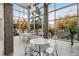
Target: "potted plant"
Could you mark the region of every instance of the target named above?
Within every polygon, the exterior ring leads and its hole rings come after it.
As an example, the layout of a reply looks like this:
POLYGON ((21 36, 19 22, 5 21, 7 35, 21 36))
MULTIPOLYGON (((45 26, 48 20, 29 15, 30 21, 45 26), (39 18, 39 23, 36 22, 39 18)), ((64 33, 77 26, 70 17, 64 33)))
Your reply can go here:
POLYGON ((67 25, 67 27, 70 39, 71 39, 71 45, 73 45, 74 34, 75 35, 77 31, 76 21, 75 20, 77 19, 70 19, 67 25))
POLYGON ((76 33, 76 29, 72 26, 70 26, 72 25, 68 26, 68 30, 70 39, 71 39, 71 45, 73 45, 73 42, 74 36, 76 33))

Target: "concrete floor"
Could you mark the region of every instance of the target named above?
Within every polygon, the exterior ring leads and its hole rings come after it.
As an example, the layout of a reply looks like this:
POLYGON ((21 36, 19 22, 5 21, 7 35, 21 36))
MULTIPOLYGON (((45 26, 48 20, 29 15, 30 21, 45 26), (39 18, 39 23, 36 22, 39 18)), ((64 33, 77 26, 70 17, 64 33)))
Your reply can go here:
POLYGON ((25 42, 22 41, 22 39, 21 41, 17 35, 15 38, 14 36, 14 50, 13 48, 14 52, 13 55, 16 56, 24 56, 25 54, 24 55, 25 50, 25 46, 26 46, 25 42))
MULTIPOLYGON (((57 48, 57 52, 59 56, 79 56, 79 43, 74 43, 73 47, 72 45, 71 47, 70 42, 60 41, 61 40, 56 40, 57 48)), ((26 46, 25 42, 18 38, 20 37, 16 36, 14 38, 14 51, 13 56, 24 56, 25 54, 24 55, 25 51, 25 46, 26 46)), ((0 54, 2 57, 3 53, 3 42, 4 41, 0 40, 0 54)))
POLYGON ((4 46, 4 40, 0 40, 0 56, 3 56, 4 46))
POLYGON ((57 51, 59 56, 79 56, 79 43, 74 43, 73 47, 72 45, 71 47, 70 42, 67 42, 58 40, 56 41, 57 43, 57 51))

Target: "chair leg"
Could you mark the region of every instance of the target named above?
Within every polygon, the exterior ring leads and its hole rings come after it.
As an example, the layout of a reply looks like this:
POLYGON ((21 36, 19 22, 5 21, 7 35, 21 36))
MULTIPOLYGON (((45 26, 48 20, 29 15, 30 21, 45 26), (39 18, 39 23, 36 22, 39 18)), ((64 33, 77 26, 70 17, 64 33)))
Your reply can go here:
POLYGON ((44 57, 44 53, 43 51, 43 55, 44 57))
POLYGON ((28 53, 25 53, 25 57, 27 54, 28 53))
POLYGON ((25 57, 28 53, 26 52, 27 48, 27 45, 25 48, 25 57))
POLYGON ((48 56, 49 52, 48 54, 46 51, 43 51, 43 57, 44 55, 48 56))
POLYGON ((54 56, 53 52, 52 55, 53 56, 54 56))
POLYGON ((38 56, 38 53, 35 55, 38 56))
POLYGON ((56 53, 57 57, 58 56, 57 49, 55 49, 56 53))
POLYGON ((30 56, 34 55, 33 54, 32 50, 30 48, 30 56))
POLYGON ((50 56, 48 55, 50 54, 45 51, 43 51, 43 57, 45 55, 46 56, 50 56))
POLYGON ((27 53, 26 54, 26 50, 27 46, 25 48, 25 57, 27 53))

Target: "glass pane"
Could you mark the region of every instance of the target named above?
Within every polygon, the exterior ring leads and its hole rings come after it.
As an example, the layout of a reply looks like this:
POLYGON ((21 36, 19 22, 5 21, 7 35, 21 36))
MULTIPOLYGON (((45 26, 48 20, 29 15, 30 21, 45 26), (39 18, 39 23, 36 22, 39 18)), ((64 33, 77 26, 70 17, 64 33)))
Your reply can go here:
POLYGON ((24 14, 23 17, 24 18, 27 20, 27 14, 24 14))
POLYGON ((34 21, 33 19, 30 19, 31 23, 30 21, 30 31, 31 33, 35 33, 34 30, 34 24, 35 26, 34 21))
POLYGON ((13 16, 15 16, 19 17, 19 11, 17 11, 13 10, 13 16))
POLYGON ((42 7, 43 7, 43 3, 40 3, 37 5, 36 6, 38 9, 42 7))
POLYGON ((43 36, 42 35, 42 21, 41 17, 37 17, 35 21, 35 30, 37 31, 35 31, 37 35, 43 36))
POLYGON ((54 10, 54 3, 52 3, 48 5, 48 11, 50 11, 54 10))
POLYGON ((44 14, 44 8, 41 8, 40 10, 40 14, 44 14))
POLYGON ((18 17, 13 17, 14 20, 18 20, 18 17))
POLYGON ((15 4, 13 5, 13 9, 17 10, 21 9, 19 8, 21 7, 15 4))
POLYGON ((12 23, 16 23, 19 18, 17 17, 13 17, 13 21, 15 22, 12 23))
POLYGON ((27 9, 24 9, 24 11, 27 15, 27 9))
POLYGON ((24 15, 25 14, 20 12, 20 17, 23 17, 24 15))
POLYGON ((23 6, 22 8, 21 6, 19 11, 23 12, 24 10, 23 6))
MULTIPOLYGON (((57 36, 60 40, 64 40, 64 41, 71 41, 71 39, 69 37, 71 37, 71 36, 69 36, 70 33, 72 36, 71 31, 74 31, 75 34, 74 34, 74 36, 78 34, 76 34, 76 30, 77 30, 77 5, 74 5, 66 8, 63 8, 63 9, 56 11, 56 22, 55 22, 55 29, 56 29, 57 36)), ((77 38, 77 37, 76 38, 77 38)), ((75 38, 74 38, 75 39, 75 38)), ((75 40, 74 40, 75 41, 75 40)))
POLYGON ((53 37, 54 35, 54 12, 50 12, 52 13, 49 13, 48 22, 48 33, 49 37, 53 37))
POLYGON ((20 17, 20 21, 23 21, 23 18, 20 17))
POLYGON ((50 12, 52 13, 49 13, 48 19, 50 20, 54 20, 54 12, 50 12))
POLYGON ((57 20, 58 18, 62 18, 62 17, 70 15, 75 15, 73 14, 77 15, 77 5, 73 5, 75 6, 68 7, 60 10, 56 12, 56 16, 57 20))
POLYGON ((72 3, 56 3, 56 9, 61 8, 70 4, 72 3))
POLYGON ((30 15, 30 18, 33 18, 32 12, 30 15))

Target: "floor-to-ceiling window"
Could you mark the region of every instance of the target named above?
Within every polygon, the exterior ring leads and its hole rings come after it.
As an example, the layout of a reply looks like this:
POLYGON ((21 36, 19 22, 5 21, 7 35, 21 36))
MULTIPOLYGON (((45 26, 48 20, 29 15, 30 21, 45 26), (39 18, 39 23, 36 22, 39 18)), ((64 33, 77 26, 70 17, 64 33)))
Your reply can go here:
MULTIPOLYGON (((70 26, 70 24, 74 26, 76 28, 71 28, 74 30, 75 29, 76 30, 77 25, 76 21, 77 23, 77 4, 67 3, 49 3, 48 6, 48 34, 49 38, 51 38, 55 36, 55 35, 61 40, 68 40, 69 42, 70 38, 68 37, 69 35, 68 29, 69 31, 68 27, 70 26)), ((30 32, 34 33, 38 35, 43 36, 43 32, 44 18, 44 4, 42 3, 36 3, 38 4, 34 4, 30 10, 30 32)), ((28 10, 18 5, 14 4, 13 7, 13 11, 14 25, 14 29, 16 29, 18 33, 21 32, 27 32, 28 28, 27 12, 27 11, 28 10)), ((75 39, 77 39, 76 34, 74 34, 75 39)))
POLYGON ((14 33, 17 34, 18 33, 21 32, 27 32, 28 28, 28 24, 27 13, 27 9, 20 6, 16 4, 13 4, 13 17, 14 21, 13 19, 14 27, 14 33), (16 30, 18 32, 16 33, 16 30))
MULTIPOLYGON (((71 29, 72 29, 75 31, 74 34, 75 32, 74 36, 76 40, 77 38, 77 34, 75 33, 78 32, 74 30, 78 29, 76 28, 77 26, 77 4, 71 3, 48 3, 48 37, 51 38, 55 36, 56 36, 61 40, 70 41, 69 32, 70 34, 69 29, 70 31, 69 27, 72 25, 71 29), (73 28, 74 25, 75 28, 73 28)), ((38 35, 43 35, 43 30, 44 20, 43 22, 44 18, 44 6, 43 5, 45 4, 39 3, 35 4, 33 6, 34 9, 31 13, 31 31, 37 34, 38 35)))
POLYGON ((77 39, 77 35, 76 32, 78 32, 76 30, 77 29, 77 4, 72 4, 72 3, 55 3, 53 4, 53 3, 48 4, 48 8, 49 9, 48 12, 49 12, 49 17, 48 17, 48 21, 50 22, 48 23, 49 26, 48 28, 49 37, 53 37, 56 34, 56 35, 60 40, 70 41, 70 37, 69 37, 70 33, 73 33, 74 34, 74 39, 77 39), (71 31, 72 31, 72 32, 71 31), (75 33, 75 34, 74 33, 75 33))
POLYGON ((50 11, 56 10, 55 9, 54 4, 50 3, 49 5, 48 3, 48 36, 49 38, 54 36, 55 34, 55 30, 54 32, 55 28, 54 30, 55 19, 55 15, 54 14, 56 13, 50 11))
MULTIPOLYGON (((76 33, 75 32, 77 25, 77 21, 76 23, 77 19, 77 5, 75 4, 56 4, 56 9, 60 9, 56 11, 56 24, 57 28, 56 26, 57 32, 57 36, 61 39, 66 40, 70 40, 70 33, 76 33), (75 27, 75 28, 74 29, 74 27, 75 27), (71 31, 72 32, 70 32, 70 31, 71 31)), ((76 34, 74 35, 76 36, 76 34)), ((74 38, 76 39, 78 38, 74 38)))
POLYGON ((42 36, 43 34, 43 24, 44 14, 43 16, 44 12, 44 8, 42 3, 38 3, 40 4, 34 4, 33 7, 35 8, 31 13, 31 32, 35 32, 35 34, 42 36))

